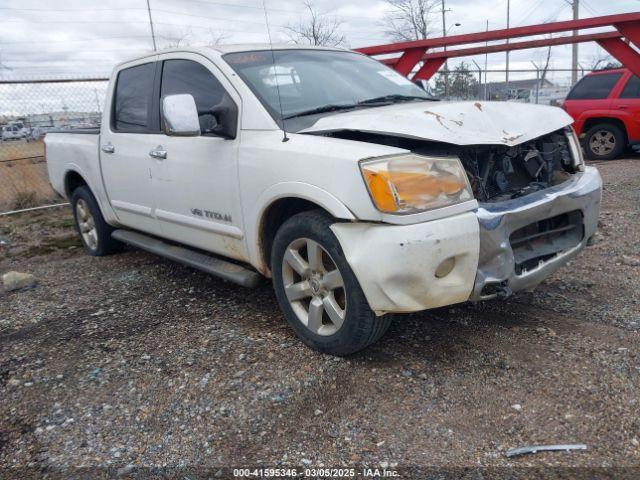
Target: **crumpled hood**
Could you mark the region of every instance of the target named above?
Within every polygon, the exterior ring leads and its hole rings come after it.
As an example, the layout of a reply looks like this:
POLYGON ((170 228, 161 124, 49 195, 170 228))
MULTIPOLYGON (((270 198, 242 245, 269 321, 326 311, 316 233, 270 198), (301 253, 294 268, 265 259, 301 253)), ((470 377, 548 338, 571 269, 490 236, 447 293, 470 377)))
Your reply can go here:
POLYGON ((317 133, 344 130, 350 130, 393 135, 460 145, 489 144, 516 145, 567 126, 573 122, 572 118, 560 108, 540 105, 509 102, 470 101, 466 102, 414 102, 345 112, 320 118, 313 126, 302 130, 297 133, 317 133))

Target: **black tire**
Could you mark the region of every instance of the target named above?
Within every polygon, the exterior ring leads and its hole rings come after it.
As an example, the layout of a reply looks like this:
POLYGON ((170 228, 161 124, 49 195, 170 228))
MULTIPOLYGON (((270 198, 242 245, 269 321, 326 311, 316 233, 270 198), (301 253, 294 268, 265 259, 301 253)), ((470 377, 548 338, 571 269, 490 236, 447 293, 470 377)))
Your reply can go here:
POLYGON ((607 123, 602 123, 592 126, 585 134, 583 144, 585 155, 588 159, 595 160, 610 160, 618 157, 626 149, 626 138, 625 134, 618 126, 607 123), (600 148, 600 143, 605 141, 605 137, 613 139, 614 143, 613 148, 600 148))
POLYGON ((307 346, 324 353, 339 356, 345 356, 363 349, 375 342, 387 331, 392 319, 391 314, 377 317, 370 308, 359 284, 345 257, 338 240, 329 227, 336 221, 321 210, 298 213, 286 221, 280 228, 275 237, 271 254, 271 267, 274 287, 277 299, 287 321, 297 335, 307 346), (336 332, 328 335, 320 335, 305 326, 294 310, 285 291, 285 281, 283 275, 283 262, 286 251, 293 243, 302 239, 309 239, 319 244, 339 271, 344 286, 340 288, 344 303, 344 320, 336 332))
POLYGON ((114 229, 106 223, 95 198, 88 187, 85 185, 77 188, 72 192, 70 201, 75 225, 86 253, 92 256, 102 256, 111 254, 122 250, 123 244, 112 238, 111 234, 114 229), (88 209, 92 217, 96 232, 97 244, 93 247, 87 243, 81 229, 78 211, 78 202, 84 202, 88 209))

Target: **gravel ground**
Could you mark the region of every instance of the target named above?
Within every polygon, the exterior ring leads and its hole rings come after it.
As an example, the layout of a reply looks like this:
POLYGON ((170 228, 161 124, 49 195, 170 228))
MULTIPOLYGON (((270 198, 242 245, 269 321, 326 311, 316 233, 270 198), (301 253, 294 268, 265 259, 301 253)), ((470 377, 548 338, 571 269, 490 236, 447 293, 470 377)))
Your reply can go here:
POLYGON ((232 477, 223 467, 385 467, 398 470, 406 478, 419 478, 417 467, 460 468, 459 474, 478 479, 484 467, 494 472, 532 472, 521 467, 548 469, 557 467, 602 468, 598 474, 611 474, 613 467, 627 468, 616 475, 639 473, 640 435, 639 405, 640 257, 640 157, 596 164, 606 181, 600 230, 594 245, 530 294, 520 294, 507 300, 463 305, 398 317, 380 343, 346 360, 319 354, 302 345, 284 323, 270 286, 247 290, 137 250, 102 258, 85 257, 75 238, 67 209, 0 219, 0 237, 10 244, 0 248, 0 274, 10 270, 33 273, 39 281, 34 289, 0 293, 0 477, 80 472, 134 474, 142 466, 164 475, 169 467, 232 477), (587 451, 553 452, 507 459, 505 450, 519 445, 585 442, 587 451))

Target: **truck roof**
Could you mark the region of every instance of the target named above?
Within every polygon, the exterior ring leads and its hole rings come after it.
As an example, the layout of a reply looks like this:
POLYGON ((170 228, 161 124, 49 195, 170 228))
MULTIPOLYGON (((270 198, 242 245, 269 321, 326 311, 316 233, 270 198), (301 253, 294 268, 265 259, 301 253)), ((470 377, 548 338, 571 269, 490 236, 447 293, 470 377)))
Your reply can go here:
POLYGON ((272 50, 294 49, 298 50, 302 49, 309 50, 325 50, 346 51, 347 49, 332 47, 302 45, 287 43, 279 43, 271 45, 267 43, 256 43, 252 44, 224 44, 206 47, 204 48, 210 48, 218 51, 222 53, 231 53, 247 51, 264 50, 272 50))
POLYGON ((227 44, 211 46, 189 46, 165 49, 128 58, 115 65, 114 69, 117 69, 127 64, 146 58, 162 54, 178 52, 194 52, 201 53, 206 55, 206 52, 216 52, 217 55, 223 55, 229 53, 244 52, 260 50, 319 50, 340 51, 347 52, 352 50, 342 48, 334 47, 315 46, 286 43, 278 43, 274 44, 262 43, 257 43, 249 44, 227 44))

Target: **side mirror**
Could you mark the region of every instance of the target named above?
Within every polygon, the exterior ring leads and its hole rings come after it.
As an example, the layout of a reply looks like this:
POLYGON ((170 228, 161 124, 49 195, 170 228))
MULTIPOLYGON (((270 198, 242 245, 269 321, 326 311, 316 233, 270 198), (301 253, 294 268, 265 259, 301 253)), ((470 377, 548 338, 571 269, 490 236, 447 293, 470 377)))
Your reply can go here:
POLYGON ((167 95, 162 100, 162 112, 164 121, 163 129, 165 134, 171 136, 199 136, 201 131, 198 113, 193 95, 188 94, 167 95))

